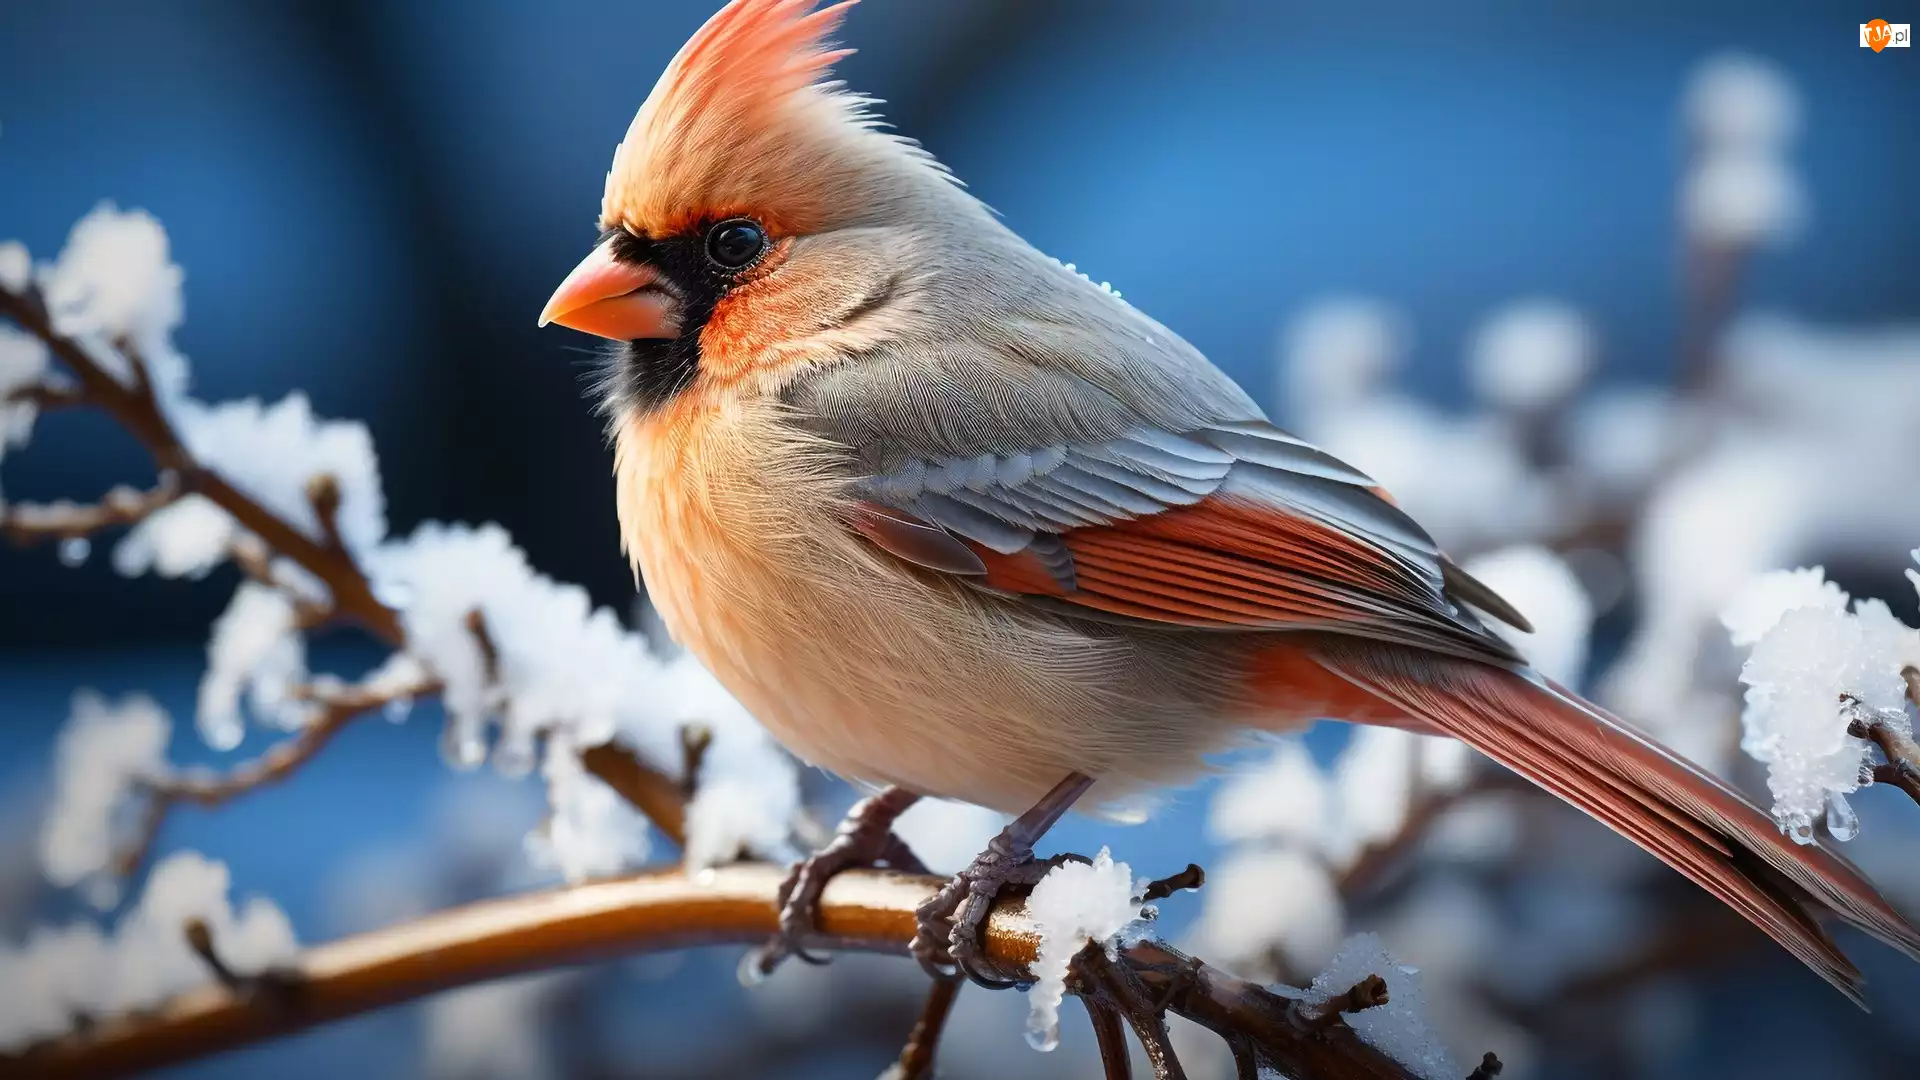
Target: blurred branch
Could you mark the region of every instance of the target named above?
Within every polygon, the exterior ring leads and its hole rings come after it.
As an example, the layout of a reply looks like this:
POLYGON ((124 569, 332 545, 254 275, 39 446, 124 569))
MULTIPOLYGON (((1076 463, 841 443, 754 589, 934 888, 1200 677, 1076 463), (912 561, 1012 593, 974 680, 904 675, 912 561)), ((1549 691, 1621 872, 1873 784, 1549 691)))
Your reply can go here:
POLYGON ((39 411, 48 412, 87 405, 87 398, 78 386, 68 383, 41 382, 14 390, 6 396, 6 401, 33 404, 39 411))
POLYGON ((921 1015, 912 1030, 897 1062, 880 1076, 879 1080, 929 1080, 933 1077, 936 1052, 950 1013, 964 980, 955 978, 934 978, 921 1015))
POLYGON ((24 545, 51 540, 83 538, 105 529, 136 524, 179 497, 180 486, 175 473, 163 471, 155 488, 145 491, 122 485, 112 489, 96 504, 79 504, 68 502, 11 504, 0 511, 0 530, 13 544, 24 545))
POLYGON ((1686 289, 1677 387, 1683 394, 1710 394, 1718 383, 1720 363, 1719 337, 1736 305, 1742 275, 1751 258, 1750 249, 1740 246, 1703 244, 1692 240, 1685 257, 1686 289))
MULTIPOLYGON (((126 1074, 194 1060, 451 988, 596 958, 690 946, 756 944, 779 929, 778 892, 786 871, 768 863, 743 863, 691 878, 678 869, 486 901, 310 949, 279 976, 286 993, 267 996, 217 984, 192 991, 147 1014, 99 1020, 74 1033, 0 1061, 0 1072, 22 1079, 126 1074)), ((1291 1001, 1156 942, 1142 942, 1124 950, 1100 977, 1151 1009, 1176 1013, 1211 1029, 1264 1065, 1303 1080, 1407 1080, 1412 1074, 1364 1043, 1341 1021, 1307 1032, 1294 1021, 1291 1001)), ((820 911, 821 947, 905 955, 916 928, 915 910, 945 881, 936 877, 849 870, 827 884, 820 911)), ((985 947, 996 965, 1030 979, 1040 934, 1018 900, 997 905, 986 926, 985 947)))
POLYGON ((1537 793, 1538 789, 1505 770, 1482 767, 1464 785, 1450 789, 1417 789, 1405 818, 1396 832, 1365 847, 1348 867, 1336 878, 1335 884, 1340 895, 1350 901, 1376 888, 1417 849, 1433 826, 1455 807, 1482 795, 1500 792, 1537 793))
POLYGON ((392 689, 361 687, 329 688, 310 687, 298 692, 321 710, 300 732, 252 760, 222 773, 195 771, 148 779, 140 785, 148 799, 138 839, 116 857, 116 870, 123 876, 133 873, 144 861, 169 811, 183 802, 213 808, 262 787, 286 779, 314 757, 355 718, 397 702, 438 693, 438 683, 425 682, 392 689))
MULTIPOLYGON (((49 388, 50 400, 99 408, 135 437, 148 451, 175 494, 200 494, 226 512, 265 549, 249 549, 239 561, 244 572, 271 580, 270 554, 287 558, 323 582, 332 598, 326 614, 355 622, 387 646, 405 648, 405 633, 398 613, 375 597, 372 584, 343 543, 335 520, 340 494, 336 479, 323 475, 312 478, 307 492, 322 534, 315 539, 194 458, 155 395, 140 355, 125 341, 114 343, 134 377, 125 383, 100 366, 81 344, 56 332, 39 291, 32 284, 19 293, 0 287, 0 314, 42 341, 78 382, 77 388, 49 388)), ((672 778, 628 749, 609 742, 582 755, 588 769, 628 799, 676 844, 684 844, 685 798, 672 778)), ((302 624, 319 609, 309 608, 302 611, 302 624)))

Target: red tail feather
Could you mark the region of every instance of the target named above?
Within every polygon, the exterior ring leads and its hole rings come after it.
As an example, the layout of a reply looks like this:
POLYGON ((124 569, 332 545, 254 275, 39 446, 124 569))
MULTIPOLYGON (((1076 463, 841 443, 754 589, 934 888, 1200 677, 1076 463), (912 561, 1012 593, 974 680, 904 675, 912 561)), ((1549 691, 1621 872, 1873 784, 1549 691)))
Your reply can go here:
POLYGON ((1781 834, 1769 816, 1721 782, 1647 739, 1610 714, 1550 681, 1487 665, 1364 641, 1321 639, 1305 652, 1291 646, 1276 647, 1267 691, 1292 712, 1301 704, 1285 696, 1296 686, 1332 705, 1365 703, 1373 707, 1329 713, 1379 723, 1380 707, 1459 739, 1594 817, 1682 873, 1750 921, 1856 1002, 1861 1003, 1861 976, 1816 920, 1826 911, 1920 960, 1920 932, 1882 899, 1854 866, 1824 846, 1796 844, 1781 834))

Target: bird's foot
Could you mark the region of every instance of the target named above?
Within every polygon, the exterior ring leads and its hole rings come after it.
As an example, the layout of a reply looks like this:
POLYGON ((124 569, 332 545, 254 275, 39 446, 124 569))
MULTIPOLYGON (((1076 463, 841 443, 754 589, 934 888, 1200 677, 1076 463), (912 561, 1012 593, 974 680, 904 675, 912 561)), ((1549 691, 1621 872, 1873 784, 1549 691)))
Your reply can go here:
POLYGON ((778 894, 780 909, 780 931, 748 960, 748 970, 763 978, 790 956, 811 964, 825 964, 826 960, 807 951, 802 943, 816 930, 819 905, 828 881, 842 870, 882 865, 908 873, 925 873, 925 867, 906 844, 890 830, 894 820, 918 799, 917 795, 898 788, 889 788, 854 805, 829 843, 795 865, 784 880, 778 894))
POLYGON ((994 901, 1006 887, 1032 889, 1055 865, 1082 857, 1066 855, 1043 861, 1034 859, 1033 846, 1092 784, 1092 779, 1078 772, 1069 774, 1030 809, 1005 827, 978 857, 917 909, 917 930, 909 949, 925 969, 937 978, 957 973, 990 988, 1005 988, 1019 981, 997 968, 986 954, 983 931, 994 901))
POLYGON ((1003 832, 965 868, 916 910, 917 930, 909 949, 925 970, 936 978, 952 977, 956 973, 984 986, 999 989, 1016 985, 1018 980, 1007 976, 987 955, 983 930, 993 905, 1005 889, 1030 890, 1055 867, 1066 861, 1085 861, 1078 855, 1060 855, 1044 861, 1034 858, 1031 844, 1003 832))

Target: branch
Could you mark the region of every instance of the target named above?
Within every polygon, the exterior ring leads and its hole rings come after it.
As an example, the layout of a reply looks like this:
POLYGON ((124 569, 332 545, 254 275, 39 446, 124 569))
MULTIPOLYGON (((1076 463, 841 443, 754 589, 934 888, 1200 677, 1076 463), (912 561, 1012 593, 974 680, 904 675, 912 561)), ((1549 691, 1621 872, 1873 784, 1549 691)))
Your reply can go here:
POLYGON ((955 978, 934 978, 923 1011, 913 1028, 897 1062, 881 1075, 880 1080, 929 1080, 933 1077, 936 1052, 950 1013, 964 980, 955 978))
POLYGON ((11 542, 22 546, 45 541, 82 538, 106 529, 136 524, 180 497, 180 484, 174 473, 165 472, 154 489, 142 491, 123 485, 114 487, 96 504, 77 504, 66 501, 40 504, 24 503, 8 505, 0 515, 0 530, 11 542))
POLYGON ((440 690, 436 682, 425 681, 405 687, 379 690, 363 687, 328 689, 306 688, 299 694, 321 706, 321 713, 297 734, 266 751, 259 757, 219 774, 200 770, 149 779, 140 784, 148 800, 137 840, 116 856, 116 871, 125 877, 143 864, 167 816, 174 807, 185 802, 211 808, 268 785, 284 780, 314 757, 355 718, 398 701, 432 695, 440 690))
MULTIPOLYGON (((1850 695, 1842 695, 1842 707, 1850 716, 1848 731, 1852 736, 1872 742, 1882 753, 1887 762, 1873 767, 1873 781, 1897 786, 1920 804, 1920 748, 1906 724, 1895 725, 1893 716, 1879 715, 1878 710, 1868 708, 1850 695)), ((1920 668, 1908 666, 1902 670, 1909 697, 1920 705, 1920 668)), ((1896 715, 1904 722, 1905 717, 1902 711, 1896 715)))
POLYGON ((1533 785, 1515 782, 1514 775, 1505 771, 1482 768, 1463 786, 1445 790, 1428 789, 1417 793, 1400 827, 1392 834, 1368 845, 1335 880, 1336 890, 1350 902, 1377 887, 1422 841, 1431 827, 1453 808, 1480 795, 1503 791, 1537 792, 1533 785))
MULTIPOLYGON (((94 406, 108 414, 147 448, 163 475, 176 477, 177 493, 198 493, 228 513, 269 552, 288 558, 326 585, 332 601, 327 614, 354 621, 389 647, 405 648, 404 632, 398 613, 375 597, 371 582, 342 543, 333 517, 340 498, 336 480, 325 476, 313 477, 307 493, 323 532, 317 540, 237 488, 223 476, 194 458, 155 396, 140 356, 124 341, 113 345, 127 360, 135 379, 126 384, 100 366, 80 342, 56 333, 38 290, 30 285, 22 293, 0 288, 0 314, 41 340, 78 381, 77 388, 49 387, 43 399, 35 387, 35 399, 94 406)), ((628 749, 609 742, 583 755, 586 767, 630 801, 676 844, 684 844, 685 798, 672 778, 628 749)), ((267 557, 249 544, 241 568, 251 575, 270 574, 267 557)), ((301 618, 320 617, 317 609, 306 609, 301 618)))
POLYGON ((1313 1006, 1298 1000, 1290 1004, 1289 1015, 1304 1031, 1321 1031, 1340 1021, 1343 1015, 1383 1006, 1389 1003, 1389 990, 1384 978, 1377 974, 1370 974, 1343 994, 1313 1006))
MULTIPOLYGON (((690 878, 678 869, 486 901, 310 949, 283 974, 287 993, 270 997, 214 984, 185 994, 149 1014, 103 1020, 11 1059, 0 1058, 0 1072, 22 1079, 125 1074, 185 1062, 483 980, 620 955, 694 946, 756 944, 778 930, 778 890, 786 870, 769 864, 747 862, 690 878)), ((1252 1049, 1261 1063, 1304 1080, 1408 1080, 1411 1073, 1363 1043, 1343 1022, 1305 1033, 1291 1019, 1290 1001, 1158 943, 1145 941, 1126 950, 1112 966, 1160 1006, 1252 1049)), ((822 898, 820 925, 826 947, 905 955, 916 926, 915 909, 945 882, 934 877, 851 870, 832 878, 822 898)), ((1040 940, 1037 928, 1017 901, 996 906, 983 937, 995 965, 1029 978, 1040 940)))
POLYGON ((78 386, 63 382, 42 382, 18 388, 5 396, 5 402, 30 404, 43 413, 82 406, 89 403, 87 397, 78 386))

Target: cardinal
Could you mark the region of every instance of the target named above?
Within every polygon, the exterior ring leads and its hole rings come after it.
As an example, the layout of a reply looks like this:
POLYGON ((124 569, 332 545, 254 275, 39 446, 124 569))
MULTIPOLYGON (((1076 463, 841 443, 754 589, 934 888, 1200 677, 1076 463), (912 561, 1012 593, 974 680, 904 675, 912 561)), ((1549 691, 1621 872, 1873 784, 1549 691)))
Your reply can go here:
POLYGON ((1821 924, 1832 916, 1920 958, 1920 934, 1827 845, 1794 843, 1739 793, 1532 668, 1491 625, 1528 626, 1515 608, 1460 568, 1368 475, 1272 424, 1249 395, 1178 335, 1015 234, 925 151, 879 123, 872 102, 828 78, 844 51, 829 42, 853 0, 816 9, 815 0, 732 0, 684 44, 634 118, 606 176, 598 241, 552 296, 539 318, 610 340, 601 389, 613 444, 623 544, 668 629, 794 753, 871 788, 830 844, 796 868, 783 891, 783 943, 802 947, 826 879, 848 865, 918 865, 890 825, 918 797, 959 798, 1019 817, 921 910, 914 952, 934 969, 997 982, 980 930, 996 893, 1045 873, 1032 845, 1082 796, 1108 804, 1200 774, 1204 759, 1253 731, 1290 732, 1325 716, 1456 738, 1597 819, 1712 893, 1857 1002, 1862 978, 1821 924))

